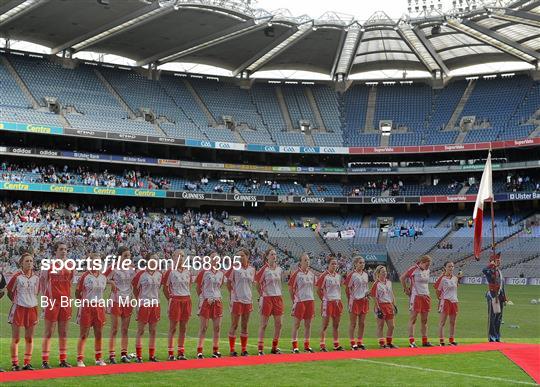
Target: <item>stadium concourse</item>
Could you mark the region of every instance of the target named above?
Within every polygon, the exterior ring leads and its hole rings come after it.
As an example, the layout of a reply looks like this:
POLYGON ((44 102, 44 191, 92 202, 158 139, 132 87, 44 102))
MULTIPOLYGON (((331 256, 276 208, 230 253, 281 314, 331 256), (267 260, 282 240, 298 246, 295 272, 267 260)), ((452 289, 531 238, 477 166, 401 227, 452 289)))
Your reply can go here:
POLYGON ((311 385, 526 384, 539 383, 540 193, 540 2, 532 0, 454 1, 430 0, 421 11, 418 0, 409 0, 409 13, 396 20, 379 11, 364 20, 331 11, 316 19, 257 8, 252 0, 1 0, 0 5, 0 357, 1 381, 47 383, 49 378, 66 378, 58 384, 181 384, 298 384, 299 373, 311 385), (183 252, 186 256, 239 255, 243 264, 236 270, 151 271, 112 270, 105 275, 66 271, 33 273, 53 255, 81 263, 85 258, 118 255, 137 264, 178 257, 183 252), (81 307, 73 317, 62 307, 41 308, 44 316, 37 318, 37 294, 74 296, 80 301, 121 295, 160 302, 163 308, 111 306, 110 311, 81 307), (492 160, 492 194, 485 205, 480 258, 475 259, 473 210, 486 160, 492 160), (35 365, 39 357, 43 370, 31 371, 32 350, 35 365), (59 339, 50 340, 57 321, 59 339), (256 306, 256 290, 260 291, 260 310, 256 306))

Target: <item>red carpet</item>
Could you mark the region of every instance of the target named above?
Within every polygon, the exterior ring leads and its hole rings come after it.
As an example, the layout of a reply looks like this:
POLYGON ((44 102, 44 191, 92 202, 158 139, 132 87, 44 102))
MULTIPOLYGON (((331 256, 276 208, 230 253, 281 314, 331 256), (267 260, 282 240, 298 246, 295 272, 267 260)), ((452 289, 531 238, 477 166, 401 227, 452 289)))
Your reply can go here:
POLYGON ((285 363, 290 362, 300 362, 364 358, 402 357, 424 355, 453 354, 484 351, 501 351, 538 382, 539 372, 539 361, 540 345, 528 344, 493 343, 463 345, 455 347, 438 347, 413 349, 403 348, 392 350, 377 350, 336 352, 305 354, 292 354, 240 357, 236 358, 224 357, 220 359, 211 359, 180 361, 169 362, 165 361, 154 363, 146 362, 142 364, 122 364, 110 366, 63 369, 57 368, 46 370, 8 372, 0 374, 0 382, 10 382, 28 380, 48 379, 70 377, 105 375, 132 372, 149 372, 209 368, 285 363))
POLYGON ((540 345, 535 345, 537 346, 529 347, 526 349, 513 348, 503 349, 502 353, 520 367, 538 383, 540 384, 540 345))

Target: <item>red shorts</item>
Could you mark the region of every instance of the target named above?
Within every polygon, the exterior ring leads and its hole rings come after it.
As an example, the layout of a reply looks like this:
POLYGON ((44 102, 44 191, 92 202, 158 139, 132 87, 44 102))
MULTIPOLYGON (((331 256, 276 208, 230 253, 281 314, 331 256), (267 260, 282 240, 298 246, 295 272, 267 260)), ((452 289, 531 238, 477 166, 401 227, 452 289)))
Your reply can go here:
POLYGON ((168 316, 170 321, 175 322, 186 321, 190 320, 192 305, 190 296, 174 296, 169 299, 168 316))
POLYGON ((308 300, 306 301, 300 301, 293 304, 292 312, 291 315, 300 320, 308 319, 312 319, 315 315, 314 300, 308 300))
POLYGON ((77 323, 81 326, 85 327, 98 326, 104 326, 105 322, 105 308, 97 306, 96 307, 90 306, 84 306, 79 308, 77 315, 77 323))
POLYGON ((155 306, 140 306, 138 310, 137 321, 147 324, 151 324, 156 323, 160 320, 160 315, 161 311, 159 305, 155 306))
POLYGON ((223 308, 221 300, 214 300, 214 302, 210 304, 208 300, 204 300, 200 306, 198 314, 200 317, 208 319, 214 319, 219 318, 223 316, 223 308))
POLYGON ((253 310, 253 306, 251 303, 249 304, 238 302, 233 302, 231 310, 231 314, 236 315, 242 315, 249 314, 253 310))
MULTIPOLYGON (((53 307, 48 306, 44 309, 44 319, 51 322, 64 321, 69 321, 72 315, 72 311, 70 306, 64 307, 60 306, 60 299, 56 300, 55 299, 55 303, 53 307)), ((52 300, 49 301, 52 302, 52 300)))
POLYGON ((442 312, 447 315, 451 315, 453 316, 457 315, 459 310, 458 303, 459 302, 452 302, 449 300, 442 300, 443 305, 442 312))
POLYGON ((10 310, 8 318, 8 322, 16 326, 21 327, 29 328, 37 324, 38 320, 38 307, 25 307, 18 305, 13 304, 10 310))
POLYGON ((379 308, 381 311, 383 315, 383 319, 386 320, 390 320, 394 319, 394 305, 391 303, 379 303, 379 308))
POLYGON ((329 301, 323 300, 321 306, 321 313, 322 317, 340 317, 342 313, 343 309, 343 306, 341 300, 335 300, 329 301))
POLYGON ((262 299, 262 304, 260 310, 261 314, 266 317, 271 316, 279 316, 283 315, 284 311, 283 300, 281 296, 263 296, 262 299))
POLYGON ((421 313, 429 312, 431 308, 431 299, 429 296, 425 295, 416 295, 413 302, 412 309, 414 312, 421 313))
POLYGON ((353 300, 352 303, 349 303, 349 312, 356 315, 365 314, 369 313, 369 300, 366 296, 365 298, 353 300))
POLYGON ((121 304, 115 302, 112 306, 107 312, 115 316, 120 317, 129 317, 131 316, 133 311, 133 307, 129 304, 129 302, 125 303, 128 305, 119 305, 121 304))

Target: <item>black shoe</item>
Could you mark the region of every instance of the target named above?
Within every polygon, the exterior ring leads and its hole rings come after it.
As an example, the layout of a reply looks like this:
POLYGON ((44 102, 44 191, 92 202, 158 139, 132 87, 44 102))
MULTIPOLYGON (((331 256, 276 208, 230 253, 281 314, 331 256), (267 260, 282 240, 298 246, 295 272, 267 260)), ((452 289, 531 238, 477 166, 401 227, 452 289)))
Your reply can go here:
POLYGON ((322 346, 320 348, 320 352, 328 352, 327 348, 322 346))
POLYGON ((122 355, 121 358, 120 362, 121 361, 123 363, 130 363, 130 358, 126 355, 122 355))
POLYGON ((143 363, 143 361, 142 357, 136 357, 136 358, 135 362, 138 363, 143 363))
POLYGON ((261 356, 265 355, 264 354, 264 352, 262 351, 258 351, 258 355, 261 356))
POLYGON ((344 348, 341 346, 336 346, 338 347, 334 347, 333 350, 336 351, 344 351, 344 348))
POLYGON ((237 357, 238 355, 239 354, 235 351, 231 351, 230 354, 231 357, 237 357))
POLYGON ((389 347, 385 344, 380 344, 379 347, 381 349, 386 349, 389 347))
POLYGON ((427 343, 423 343, 422 346, 423 347, 433 347, 434 345, 429 342, 425 342, 427 343))
POLYGON ((20 371, 21 369, 21 367, 17 364, 13 364, 11 370, 14 371, 20 371))
POLYGON ((439 346, 445 346, 446 345, 445 342, 441 342, 440 341, 439 346))
POLYGON ((22 370, 31 371, 35 370, 34 369, 31 364, 27 364, 23 366, 22 370))
POLYGON ((393 344, 389 344, 388 343, 387 348, 394 349, 400 348, 399 347, 392 343, 393 344))
POLYGON ((449 345, 452 346, 456 346, 459 344, 457 342, 453 341, 454 342, 450 342, 449 345))
POLYGON ((176 359, 174 355, 169 355, 168 358, 169 361, 175 361, 176 359))
POLYGON ((314 350, 310 347, 307 348, 306 349, 305 347, 304 352, 309 353, 314 353, 314 350))
POLYGON ((182 353, 180 354, 178 354, 176 358, 176 360, 187 360, 186 356, 182 353))
POLYGON ((159 362, 159 360, 155 357, 157 356, 151 356, 150 358, 149 356, 149 361, 152 362, 159 362))
POLYGON ((351 350, 356 351, 359 349, 359 346, 355 344, 355 346, 354 344, 351 348, 351 350))
POLYGON ((213 351, 212 358, 221 358, 222 356, 220 352, 219 351, 215 351, 214 353, 213 351))
POLYGON ((72 366, 66 361, 64 360, 60 362, 59 365, 60 368, 72 368, 72 366))
POLYGON ((203 359, 204 357, 205 356, 201 353, 198 353, 197 355, 197 359, 203 359))
MULTIPOLYGON (((299 354, 300 352, 298 348, 294 348, 292 352, 294 354, 299 354)), ((309 351, 305 350, 303 351, 307 352, 309 351)))
POLYGON ((360 345, 359 343, 358 348, 362 350, 366 350, 366 349, 365 345, 361 344, 360 345))
POLYGON ((409 345, 410 348, 418 348, 418 347, 415 342, 411 343, 409 345))
POLYGON ((48 362, 49 361, 43 361, 42 364, 42 369, 51 369, 51 367, 48 362))
POLYGON ((282 354, 281 350, 279 348, 275 348, 274 350, 274 347, 271 351, 271 354, 282 354))
POLYGON ((249 356, 249 353, 246 351, 242 351, 241 354, 242 358, 243 357, 249 356))
POLYGON ((114 356, 110 356, 109 359, 109 364, 117 364, 117 363, 114 356))

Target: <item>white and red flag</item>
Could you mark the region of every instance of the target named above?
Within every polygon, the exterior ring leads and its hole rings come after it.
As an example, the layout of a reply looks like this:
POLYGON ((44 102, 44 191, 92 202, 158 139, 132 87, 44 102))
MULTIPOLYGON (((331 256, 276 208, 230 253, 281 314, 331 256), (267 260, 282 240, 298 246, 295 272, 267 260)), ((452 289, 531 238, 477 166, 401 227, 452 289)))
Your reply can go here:
POLYGON ((479 258, 482 247, 482 228, 484 208, 484 203, 489 200, 494 200, 492 180, 491 152, 489 152, 488 158, 487 158, 480 184, 473 213, 474 225, 474 255, 477 260, 479 258))

